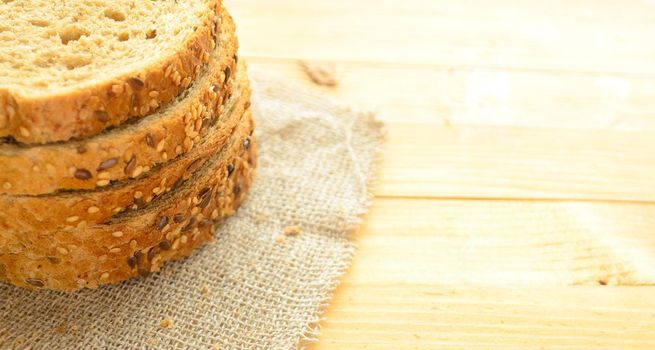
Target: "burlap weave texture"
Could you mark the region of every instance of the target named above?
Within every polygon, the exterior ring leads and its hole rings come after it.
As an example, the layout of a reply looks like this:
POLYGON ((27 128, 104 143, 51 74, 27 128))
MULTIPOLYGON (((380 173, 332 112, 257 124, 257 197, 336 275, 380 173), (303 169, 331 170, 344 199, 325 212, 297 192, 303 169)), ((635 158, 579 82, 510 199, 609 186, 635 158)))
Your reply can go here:
POLYGON ((261 72, 251 72, 254 92, 253 101, 260 151, 257 175, 248 199, 235 216, 219 229, 214 243, 204 247, 183 261, 167 265, 162 273, 150 277, 92 291, 84 291, 69 295, 55 292, 32 292, 0 284, 0 348, 53 349, 295 349, 301 340, 315 337, 320 313, 349 263, 354 248, 347 238, 347 230, 358 224, 358 217, 366 208, 371 169, 382 138, 382 127, 370 114, 353 112, 291 84, 261 72), (296 236, 283 236, 283 229, 291 225, 298 225, 302 232, 296 236), (165 318, 172 320, 172 328, 161 328, 160 321, 165 318))

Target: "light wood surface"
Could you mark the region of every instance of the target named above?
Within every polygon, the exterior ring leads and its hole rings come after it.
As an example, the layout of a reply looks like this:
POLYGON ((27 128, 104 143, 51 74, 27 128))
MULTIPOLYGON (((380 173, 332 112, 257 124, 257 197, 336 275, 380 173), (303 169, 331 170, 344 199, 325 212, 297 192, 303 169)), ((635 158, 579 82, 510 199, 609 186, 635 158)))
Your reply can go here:
POLYGON ((347 103, 379 111, 389 130, 378 180, 374 187, 376 198, 362 228, 353 235, 360 249, 325 315, 319 342, 306 344, 312 349, 655 349, 655 203, 655 1, 472 0, 450 1, 418 0, 397 1, 377 0, 226 0, 238 23, 242 56, 258 68, 274 70, 347 103), (312 82, 298 61, 303 60, 336 67, 338 87, 319 86, 312 82))

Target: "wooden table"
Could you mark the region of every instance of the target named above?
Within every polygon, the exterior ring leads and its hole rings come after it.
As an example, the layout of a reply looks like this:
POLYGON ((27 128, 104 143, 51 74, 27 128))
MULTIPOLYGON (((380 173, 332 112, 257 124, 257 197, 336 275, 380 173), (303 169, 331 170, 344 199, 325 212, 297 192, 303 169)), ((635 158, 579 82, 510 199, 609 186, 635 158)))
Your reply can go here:
POLYGON ((322 336, 312 349, 503 349, 514 348, 655 349, 655 266, 655 1, 571 0, 450 0, 227 0, 239 26, 242 55, 254 66, 275 70, 348 103, 379 110, 389 132, 372 208, 355 238, 360 247, 350 272, 345 276, 322 323, 322 336), (319 86, 311 82, 298 60, 336 66, 338 87, 319 86))

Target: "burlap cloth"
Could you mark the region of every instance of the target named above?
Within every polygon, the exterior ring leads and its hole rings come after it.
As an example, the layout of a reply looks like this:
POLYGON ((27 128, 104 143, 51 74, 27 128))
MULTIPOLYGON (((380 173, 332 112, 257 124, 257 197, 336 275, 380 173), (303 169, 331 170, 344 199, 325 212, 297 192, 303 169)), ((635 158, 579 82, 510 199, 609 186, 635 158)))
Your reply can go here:
POLYGON ((254 91, 253 102, 260 148, 258 171, 249 197, 238 212, 218 232, 214 243, 201 249, 187 259, 166 266, 162 273, 143 279, 70 295, 53 292, 32 292, 0 284, 0 348, 65 349, 136 349, 151 348, 174 349, 292 349, 317 336, 320 314, 327 304, 340 276, 348 267, 354 248, 346 233, 359 222, 358 216, 364 212, 369 199, 367 185, 382 136, 382 127, 371 114, 354 112, 263 72, 250 71, 254 91), (299 236, 283 236, 283 228, 297 224, 301 229, 299 236), (172 328, 161 328, 160 321, 167 317, 172 321, 172 328))

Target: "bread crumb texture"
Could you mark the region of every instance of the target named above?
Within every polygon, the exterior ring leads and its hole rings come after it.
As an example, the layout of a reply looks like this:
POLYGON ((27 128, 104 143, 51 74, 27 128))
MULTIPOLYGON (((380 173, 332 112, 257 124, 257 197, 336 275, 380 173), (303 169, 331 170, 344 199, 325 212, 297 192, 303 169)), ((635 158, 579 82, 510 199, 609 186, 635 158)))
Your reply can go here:
POLYGON ((202 23, 202 18, 199 14, 207 10, 209 1, 187 0, 46 0, 16 1, 0 0, 0 9, 0 87, 22 88, 27 91, 40 92, 74 86, 79 83, 98 78, 98 72, 114 73, 128 71, 132 65, 142 65, 161 56, 162 52, 174 52, 202 23))

